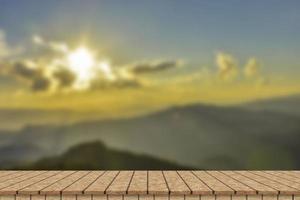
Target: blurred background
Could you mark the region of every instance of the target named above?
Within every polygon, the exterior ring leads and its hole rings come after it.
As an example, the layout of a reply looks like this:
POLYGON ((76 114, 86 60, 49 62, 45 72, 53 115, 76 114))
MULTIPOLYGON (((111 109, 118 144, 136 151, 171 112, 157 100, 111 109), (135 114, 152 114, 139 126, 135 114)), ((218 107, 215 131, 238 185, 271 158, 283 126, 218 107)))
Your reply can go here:
POLYGON ((77 0, 29 1, 0 0, 0 169, 300 169, 300 68, 299 64, 300 42, 300 2, 296 0, 242 1, 237 0, 221 1, 196 0, 182 1, 178 0, 152 1, 130 0, 126 1, 118 0, 83 1, 77 0))

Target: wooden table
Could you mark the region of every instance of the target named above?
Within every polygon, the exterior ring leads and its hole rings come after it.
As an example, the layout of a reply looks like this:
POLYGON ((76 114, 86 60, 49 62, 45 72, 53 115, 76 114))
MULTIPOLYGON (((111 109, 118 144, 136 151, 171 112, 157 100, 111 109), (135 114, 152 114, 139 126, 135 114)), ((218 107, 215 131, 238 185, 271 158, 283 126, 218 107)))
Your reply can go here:
POLYGON ((300 200, 300 171, 0 171, 0 200, 300 200))

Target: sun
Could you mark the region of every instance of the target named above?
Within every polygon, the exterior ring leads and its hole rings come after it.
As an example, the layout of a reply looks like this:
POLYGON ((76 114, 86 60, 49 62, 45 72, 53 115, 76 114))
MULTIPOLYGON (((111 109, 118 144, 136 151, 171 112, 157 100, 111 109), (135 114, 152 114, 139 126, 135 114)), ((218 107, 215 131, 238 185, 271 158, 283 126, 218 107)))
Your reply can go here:
POLYGON ((115 80, 116 78, 111 67, 110 63, 106 60, 100 60, 96 59, 95 54, 87 48, 85 47, 80 47, 76 49, 67 53, 65 59, 66 57, 67 65, 68 69, 75 75, 75 81, 73 85, 74 90, 75 89, 82 90, 89 88, 91 84, 96 78, 99 74, 100 73, 102 74, 103 78, 105 78, 111 81, 115 80))
POLYGON ((81 47, 72 52, 68 55, 68 59, 69 65, 73 71, 80 75, 80 74, 84 74, 91 68, 92 68, 95 62, 95 61, 91 52, 87 49, 83 47, 81 47))
POLYGON ((93 73, 92 69, 95 65, 95 59, 93 55, 88 49, 84 47, 80 47, 73 51, 68 54, 67 57, 68 66, 70 69, 76 76, 78 80, 78 84, 77 85, 84 87, 84 85, 92 79, 93 73))

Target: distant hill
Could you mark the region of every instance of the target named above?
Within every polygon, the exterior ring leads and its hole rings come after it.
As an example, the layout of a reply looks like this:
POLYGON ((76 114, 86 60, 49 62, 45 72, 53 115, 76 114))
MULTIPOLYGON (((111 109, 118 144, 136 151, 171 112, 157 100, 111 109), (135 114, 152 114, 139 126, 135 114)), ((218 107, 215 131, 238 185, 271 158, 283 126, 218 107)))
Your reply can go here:
POLYGON ((61 155, 52 157, 43 158, 31 164, 25 165, 21 167, 20 166, 16 169, 24 169, 47 170, 121 170, 144 170, 148 169, 153 170, 163 169, 167 170, 186 169, 190 169, 190 168, 176 164, 175 163, 145 155, 138 154, 134 154, 129 152, 119 151, 108 148, 100 141, 95 141, 97 142, 93 142, 77 145, 72 147, 66 152, 61 155))
POLYGON ((260 110, 278 112, 289 114, 298 115, 300 115, 300 95, 292 95, 294 96, 283 97, 279 97, 271 99, 257 101, 242 105, 242 107, 256 110, 260 110))
MULTIPOLYGON (((126 119, 104 120, 90 120, 85 122, 63 125, 36 125, 28 126, 18 131, 0 131, 0 167, 5 164, 36 160, 43 157, 56 156, 61 154, 73 146, 83 143, 100 140, 110 148, 123 151, 149 155, 156 158, 168 160, 186 166, 211 169, 291 169, 300 168, 300 116, 270 109, 252 109, 250 105, 231 107, 222 107, 198 104, 174 107, 144 116, 126 119)), ((11 164, 6 166, 15 166, 11 164)))
POLYGON ((101 113, 90 113, 78 112, 67 110, 54 110, 32 109, 0 109, 0 130, 18 130, 23 127, 31 124, 38 125, 61 124, 62 120, 65 124, 77 122, 85 120, 98 119, 101 113))

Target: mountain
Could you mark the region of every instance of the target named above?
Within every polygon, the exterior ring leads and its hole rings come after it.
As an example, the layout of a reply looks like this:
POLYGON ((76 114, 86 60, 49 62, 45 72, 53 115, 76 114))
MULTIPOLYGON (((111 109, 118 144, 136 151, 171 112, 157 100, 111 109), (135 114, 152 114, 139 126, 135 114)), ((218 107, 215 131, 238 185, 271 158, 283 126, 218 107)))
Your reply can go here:
POLYGON ((279 112, 287 114, 300 115, 300 95, 292 95, 294 96, 283 97, 279 97, 271 99, 257 101, 242 105, 242 107, 254 110, 261 110, 270 111, 279 112))
POLYGON ((145 155, 138 154, 134 154, 129 152, 119 151, 108 148, 100 141, 96 141, 82 144, 72 147, 66 152, 61 155, 52 157, 43 158, 33 163, 25 165, 22 167, 17 167, 17 169, 23 169, 46 170, 120 170, 118 169, 127 170, 144 170, 148 169, 153 170, 163 169, 167 170, 186 169, 191 169, 171 162, 145 155))
POLYGON ((32 109, 0 109, 0 130, 18 130, 27 125, 33 124, 37 125, 56 124, 61 124, 62 120, 65 124, 68 123, 74 123, 79 121, 95 119, 99 119, 99 115, 102 113, 92 113, 76 112, 68 110, 54 110, 32 109))
POLYGON ((21 163, 23 164, 32 162, 45 155, 43 151, 43 149, 41 149, 33 145, 28 145, 21 143, 19 144, 9 145, 1 147, 0 148, 0 159, 1 157, 0 164, 0 168, 11 168, 11 167, 19 165, 21 163))
MULTIPOLYGON (((232 107, 220 107, 208 105, 194 104, 179 107, 175 107, 139 117, 125 119, 103 120, 94 120, 64 125, 31 125, 17 131, 0 131, 0 163, 16 163, 19 159, 26 160, 36 159, 47 156, 58 156, 73 146, 86 142, 102 140, 109 148, 141 154, 146 154, 160 159, 164 159, 184 165, 196 168, 219 169, 289 169, 300 168, 300 158, 299 154, 300 148, 300 116, 271 109, 252 109, 249 105, 232 107), (19 156, 8 156, 3 160, 1 154, 1 147, 10 147, 18 148, 19 156), (33 153, 36 151, 26 151, 26 146, 37 149, 40 154, 33 153)), ((5 154, 11 153, 5 150, 5 154)))

